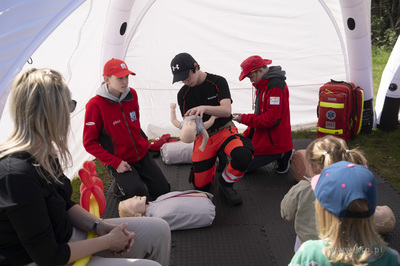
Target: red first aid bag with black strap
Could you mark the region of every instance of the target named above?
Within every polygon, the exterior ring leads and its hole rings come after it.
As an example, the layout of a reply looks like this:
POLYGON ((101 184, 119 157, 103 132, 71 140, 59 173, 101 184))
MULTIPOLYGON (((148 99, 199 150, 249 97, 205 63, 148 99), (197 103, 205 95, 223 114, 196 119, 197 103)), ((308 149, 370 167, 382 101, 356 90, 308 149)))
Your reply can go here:
POLYGON ((364 100, 364 93, 362 89, 352 83, 348 83, 343 81, 336 81, 332 80, 324 84, 319 90, 319 101, 317 111, 318 118, 317 135, 318 138, 326 135, 334 135, 343 139, 346 141, 357 136, 360 132, 362 124, 362 119, 364 100))

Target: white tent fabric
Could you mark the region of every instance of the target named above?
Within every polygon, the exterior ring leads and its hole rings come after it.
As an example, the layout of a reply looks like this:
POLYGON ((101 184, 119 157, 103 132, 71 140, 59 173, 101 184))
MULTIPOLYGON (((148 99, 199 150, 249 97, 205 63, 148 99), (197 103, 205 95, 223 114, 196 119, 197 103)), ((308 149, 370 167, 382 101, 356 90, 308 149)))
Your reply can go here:
POLYGON ((377 118, 377 123, 379 124, 386 97, 393 98, 400 98, 400 90, 391 91, 388 89, 390 84, 393 83, 399 86, 400 84, 400 36, 398 38, 391 54, 383 72, 382 75, 379 88, 376 99, 376 103, 375 107, 377 118))
MULTIPOLYGON (((222 75, 228 80, 233 98, 233 112, 252 113, 252 89, 249 80, 239 82, 240 63, 249 56, 256 54, 273 60, 272 65, 281 65, 286 72, 290 95, 291 120, 293 129, 305 128, 310 125, 315 126, 317 121, 316 111, 319 87, 330 79, 351 81, 363 76, 369 78, 371 72, 370 61, 369 23, 369 0, 346 0, 344 5, 336 0, 279 0, 250 0, 246 1, 218 0, 166 0, 162 1, 130 0, 1 0, 0 5, 0 129, 0 139, 9 135, 13 125, 8 114, 7 97, 12 79, 22 68, 41 67, 57 69, 64 75, 73 95, 78 102, 77 109, 72 116, 72 131, 69 146, 74 158, 73 166, 65 172, 72 178, 85 160, 93 158, 82 147, 82 134, 85 104, 95 93, 102 80, 102 67, 105 61, 113 57, 122 59, 137 75, 130 78, 130 86, 137 89, 141 113, 140 121, 143 129, 150 139, 166 133, 177 136, 178 132, 169 119, 169 102, 176 102, 176 94, 181 85, 172 83, 170 61, 177 53, 187 52, 193 55, 204 71, 222 75), (346 32, 346 17, 342 18, 342 13, 348 15, 355 14, 356 19, 361 21, 361 32, 346 32), (360 35, 364 54, 356 53, 354 49, 348 49, 348 44, 360 46, 360 35), (120 35, 121 25, 126 22, 127 27, 126 34, 120 35), (356 65, 361 60, 362 66, 356 65)), ((372 85, 366 83, 364 90, 372 89, 372 85)), ((244 130, 244 125, 238 125, 240 131, 244 130)))

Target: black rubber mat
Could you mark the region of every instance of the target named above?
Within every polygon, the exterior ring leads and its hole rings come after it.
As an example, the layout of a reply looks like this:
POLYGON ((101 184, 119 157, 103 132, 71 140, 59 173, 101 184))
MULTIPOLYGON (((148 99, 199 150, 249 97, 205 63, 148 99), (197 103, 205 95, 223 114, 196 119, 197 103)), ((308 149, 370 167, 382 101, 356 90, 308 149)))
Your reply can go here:
MULTIPOLYGON (((241 180, 235 184, 235 188, 242 196, 243 204, 239 206, 229 206, 218 190, 218 182, 215 182, 211 190, 214 195, 213 201, 216 207, 216 217, 212 226, 206 228, 177 231, 172 232, 172 244, 170 266, 197 265, 288 265, 294 253, 293 249, 296 235, 294 231, 293 222, 285 222, 280 215, 280 202, 289 189, 296 183, 292 170, 283 175, 275 174, 272 164, 248 174, 241 180)), ((400 203, 400 194, 396 191, 383 179, 376 174, 378 185, 378 205, 387 205, 392 209, 396 217, 397 221, 394 231, 384 236, 390 247, 400 251, 400 203)), ((155 152, 153 156, 172 186, 172 190, 186 190, 194 188, 188 183, 188 177, 190 170, 190 165, 165 165, 155 152)), ((106 195, 107 205, 103 218, 118 217, 118 202, 109 188, 106 195)), ((294 143, 295 149, 305 149, 312 140, 304 139, 295 139, 294 143)))

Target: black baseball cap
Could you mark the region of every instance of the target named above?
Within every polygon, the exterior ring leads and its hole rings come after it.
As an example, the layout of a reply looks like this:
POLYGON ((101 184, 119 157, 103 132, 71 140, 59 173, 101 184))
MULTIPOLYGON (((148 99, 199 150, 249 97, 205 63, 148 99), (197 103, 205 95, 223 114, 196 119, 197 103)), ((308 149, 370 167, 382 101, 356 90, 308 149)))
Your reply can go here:
POLYGON ((194 63, 196 63, 195 59, 189 54, 187 53, 182 53, 178 54, 172 59, 171 64, 171 69, 173 76, 173 83, 187 79, 189 75, 189 71, 194 68, 194 63))

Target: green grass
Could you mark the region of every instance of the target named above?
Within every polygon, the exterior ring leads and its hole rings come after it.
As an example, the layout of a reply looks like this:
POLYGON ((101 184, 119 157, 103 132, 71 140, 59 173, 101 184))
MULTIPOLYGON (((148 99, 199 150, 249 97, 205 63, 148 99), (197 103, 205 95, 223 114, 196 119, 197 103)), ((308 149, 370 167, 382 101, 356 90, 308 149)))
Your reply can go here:
MULTIPOLYGON (((394 188, 400 193, 400 176, 399 172, 400 168, 400 129, 398 128, 397 130, 388 132, 377 129, 373 129, 371 133, 362 133, 353 140, 347 142, 349 149, 358 148, 363 151, 367 159, 369 167, 381 176, 394 188)), ((315 139, 317 134, 315 130, 311 130, 307 131, 298 131, 292 132, 293 139, 299 139, 304 138, 311 139, 315 139)))
MULTIPOLYGON (((400 192, 400 148, 400 129, 390 132, 385 132, 374 128, 371 133, 362 133, 354 140, 350 140, 348 143, 349 148, 353 148, 357 147, 364 152, 370 167, 386 180, 394 188, 400 192)), ((374 99, 375 100, 379 87, 381 76, 384 69, 389 58, 391 51, 382 49, 373 48, 372 51, 373 75, 374 99)), ((97 167, 97 175, 103 182, 105 191, 107 189, 110 182, 110 177, 105 169, 98 160, 95 160, 97 167)), ((299 139, 303 138, 312 139, 316 138, 316 130, 301 130, 292 132, 293 139, 299 139)), ((72 181, 74 192, 72 198, 75 202, 80 203, 80 198, 79 189, 81 182, 76 176, 72 181)))
MULTIPOLYGON (((400 168, 400 128, 391 132, 387 132, 377 129, 373 129, 371 133, 362 133, 354 140, 347 141, 349 148, 353 148, 357 147, 363 151, 368 161, 369 166, 381 176, 394 188, 400 193, 400 176, 399 172, 400 168)), ((389 58, 391 51, 377 48, 372 48, 373 77, 374 99, 375 101, 379 87, 381 76, 389 58)), ((300 131, 292 132, 293 138, 309 138, 313 139, 316 138, 316 130, 312 131, 300 131)))
POLYGON ((372 51, 372 55, 373 75, 373 79, 374 97, 374 101, 376 100, 376 96, 378 91, 381 78, 383 72, 390 55, 391 51, 377 48, 373 48, 372 51))
MULTIPOLYGON (((96 163, 96 167, 97 177, 98 177, 102 180, 103 184, 103 192, 105 193, 111 181, 111 178, 106 169, 101 163, 99 160, 95 159, 94 162, 96 163)), ((78 176, 74 178, 71 182, 73 189, 73 193, 71 199, 75 202, 79 204, 80 204, 80 187, 82 183, 79 177, 78 176)))
POLYGON ((373 129, 372 133, 359 135, 356 140, 347 142, 350 148, 359 147, 365 153, 369 166, 381 176, 394 188, 400 193, 400 176, 399 172, 400 168, 400 128, 394 131, 388 132, 376 129, 373 129))

